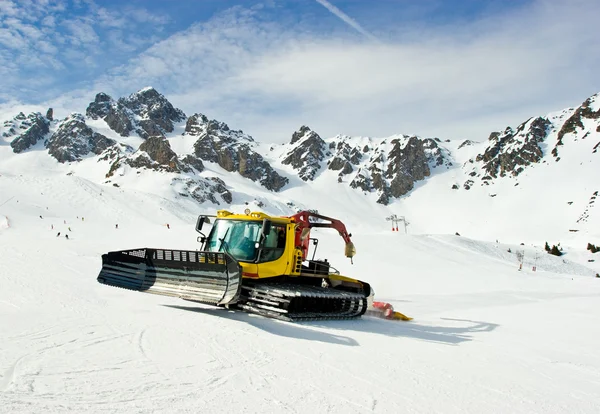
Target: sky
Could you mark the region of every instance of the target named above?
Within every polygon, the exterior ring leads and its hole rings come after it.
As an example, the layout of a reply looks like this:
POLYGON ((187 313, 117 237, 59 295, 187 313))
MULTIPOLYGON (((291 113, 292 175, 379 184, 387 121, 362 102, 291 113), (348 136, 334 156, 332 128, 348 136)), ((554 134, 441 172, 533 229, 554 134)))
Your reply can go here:
POLYGON ((43 110, 52 105, 58 118, 73 111, 82 112, 100 90, 117 98, 151 85, 189 115, 199 112, 242 130, 263 142, 287 142, 301 125, 307 125, 324 137, 340 134, 380 137, 400 133, 442 138, 486 140, 490 133, 552 111, 579 104, 600 89, 596 70, 600 65, 600 41, 595 30, 600 4, 594 0, 517 0, 509 2, 493 0, 272 0, 254 1, 208 0, 196 1, 0 0, 0 120, 22 110, 43 110))

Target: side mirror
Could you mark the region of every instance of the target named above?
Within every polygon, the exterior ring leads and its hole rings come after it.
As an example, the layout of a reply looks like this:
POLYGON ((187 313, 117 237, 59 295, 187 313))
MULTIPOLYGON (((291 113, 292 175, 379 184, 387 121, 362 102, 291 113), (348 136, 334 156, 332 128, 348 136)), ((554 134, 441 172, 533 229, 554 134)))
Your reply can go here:
POLYGON ((270 220, 264 218, 261 233, 263 238, 267 236, 269 233, 271 229, 272 223, 270 220))
POLYGON ((206 216, 199 216, 197 220, 196 227, 196 231, 200 233, 201 233, 201 230, 207 218, 206 216))

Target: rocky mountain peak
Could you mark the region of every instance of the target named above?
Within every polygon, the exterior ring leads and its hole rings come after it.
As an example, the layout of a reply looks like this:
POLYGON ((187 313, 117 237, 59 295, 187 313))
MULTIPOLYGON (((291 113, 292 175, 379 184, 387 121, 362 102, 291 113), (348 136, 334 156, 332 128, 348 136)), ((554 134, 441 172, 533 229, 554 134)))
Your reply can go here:
POLYGON ((304 125, 302 126, 301 126, 299 130, 293 133, 292 138, 290 144, 293 144, 300 140, 308 135, 315 134, 308 126, 304 125))
POLYGON ((151 136, 162 136, 174 130, 174 123, 184 121, 186 117, 183 111, 174 107, 166 98, 152 87, 148 87, 116 101, 102 91, 96 95, 94 102, 90 103, 85 114, 93 119, 103 119, 111 129, 123 136, 127 136, 134 131, 141 137, 145 139, 151 136))
POLYGON ((137 117, 137 123, 138 127, 136 130, 141 137, 146 138, 155 135, 164 135, 173 131, 174 127, 173 122, 181 122, 185 120, 186 116, 180 109, 174 108, 172 104, 161 94, 151 87, 147 87, 125 98, 120 98, 119 102, 134 113, 137 117))
POLYGON ((215 137, 220 137, 226 140, 232 140, 254 142, 253 138, 240 130, 236 131, 232 131, 226 123, 215 120, 210 120, 205 114, 197 113, 188 118, 186 123, 185 132, 189 135, 199 136, 203 134, 209 134, 215 137))
POLYGON ((14 153, 20 153, 30 148, 45 137, 49 132, 50 120, 42 115, 38 112, 33 112, 26 116, 22 111, 12 119, 5 121, 3 125, 4 131, 2 135, 5 139, 14 137, 10 143, 14 153))
POLYGON ((550 123, 548 119, 541 117, 532 118, 518 126, 516 131, 509 127, 502 133, 492 133, 488 140, 489 143, 483 154, 477 155, 476 161, 481 163, 486 176, 494 178, 509 174, 515 176, 519 175, 527 166, 540 161, 543 156, 541 145, 547 137, 550 123))
POLYGON ((326 156, 332 155, 327 148, 325 141, 315 132, 311 130, 308 126, 302 126, 299 130, 294 133, 290 142, 293 148, 283 156, 282 164, 291 166, 298 171, 299 177, 304 181, 312 181, 321 167, 322 162, 326 156))
MULTIPOLYGON (((377 203, 388 205, 394 198, 398 198, 406 194, 414 188, 414 183, 431 175, 431 169, 446 164, 451 165, 435 140, 404 135, 404 136, 392 138, 389 142, 385 140, 373 143, 370 149, 366 146, 369 157, 367 161, 362 163, 359 169, 350 183, 351 188, 358 188, 366 192, 375 191, 378 195, 377 203)), ((359 154, 359 147, 357 144, 353 149, 354 154, 359 154)))
MULTIPOLYGON (((496 179, 503 177, 516 177, 532 166, 545 162, 544 157, 548 154, 557 163, 561 158, 561 146, 566 145, 586 145, 586 137, 593 137, 600 129, 600 99, 598 93, 585 100, 578 108, 571 108, 547 115, 530 118, 515 128, 508 127, 502 132, 494 132, 490 134, 484 151, 465 164, 468 174, 471 178, 465 182, 464 188, 469 189, 474 183, 477 178, 481 179, 483 185, 490 185, 496 179)), ((594 153, 600 142, 594 146, 590 143, 590 147, 594 153)))
POLYGON ((204 114, 194 114, 188 118, 185 134, 198 137, 194 145, 194 155, 200 160, 216 163, 225 170, 231 172, 235 171, 244 177, 253 181, 257 181, 266 188, 272 191, 278 191, 288 183, 288 179, 278 174, 260 154, 253 149, 256 144, 252 137, 240 131, 230 129, 225 123, 214 120, 209 120, 204 114))
MULTIPOLYGON (((558 147, 564 145, 563 138, 568 134, 575 134, 578 130, 585 131, 585 120, 598 121, 600 117, 600 94, 595 94, 582 103, 564 123, 560 129, 557 136, 557 140, 551 154, 556 158, 557 161, 560 160, 558 152, 558 147)), ((600 122, 596 122, 596 132, 600 132, 600 122)))
POLYGON ((98 155, 108 148, 117 144, 115 141, 104 136, 92 130, 85 122, 85 117, 81 114, 77 113, 73 113, 62 121, 47 142, 48 153, 62 163, 66 162, 79 161, 90 152, 98 155))

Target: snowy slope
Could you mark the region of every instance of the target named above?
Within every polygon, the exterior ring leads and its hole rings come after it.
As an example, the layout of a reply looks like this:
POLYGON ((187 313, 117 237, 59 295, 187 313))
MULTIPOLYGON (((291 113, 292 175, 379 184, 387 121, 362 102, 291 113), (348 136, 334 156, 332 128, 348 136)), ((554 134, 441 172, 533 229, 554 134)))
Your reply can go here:
POLYGON ((140 189, 103 185, 66 171, 81 165, 62 166, 61 174, 43 164, 32 165, 36 152, 0 165, 0 398, 1 412, 223 412, 444 413, 549 412, 594 413, 600 405, 600 358, 595 348, 600 339, 600 317, 595 310, 600 295, 599 262, 587 262, 597 257, 582 249, 570 249, 560 258, 544 254, 539 246, 496 243, 449 235, 406 235, 390 231, 356 199, 355 192, 337 189, 331 197, 307 200, 347 222, 358 250, 353 266, 343 256, 343 244, 335 232, 319 231, 320 245, 316 257, 328 257, 343 273, 371 282, 379 299, 387 300, 416 320, 406 324, 366 318, 357 321, 286 323, 169 298, 115 289, 96 283, 101 254, 109 250, 147 246, 196 249, 193 225, 196 215, 212 209, 178 197, 168 188, 141 183, 155 180, 156 176, 138 178, 140 189), (525 251, 525 269, 519 272, 516 251, 525 251), (539 271, 531 271, 534 259, 539 271))
MULTIPOLYGON (((482 143, 439 142, 439 153, 428 147, 427 160, 431 173, 404 196, 386 205, 376 203, 380 194, 349 186, 361 172, 387 168, 394 138, 406 146, 412 137, 400 135, 384 138, 338 136, 324 139, 325 159, 311 159, 303 181, 295 168, 280 161, 298 145, 272 145, 251 141, 242 132, 219 129, 215 141, 239 135, 248 148, 262 155, 274 172, 290 180, 278 193, 213 161, 203 161, 203 171, 176 173, 122 165, 108 178, 113 159, 90 153, 78 162, 61 163, 49 156, 44 142, 60 128, 60 120, 50 121, 44 137, 17 155, 9 143, 33 118, 22 117, 0 124, 0 402, 0 412, 199 412, 466 413, 596 412, 600 402, 600 358, 595 350, 600 340, 600 317, 595 310, 600 294, 600 256, 585 249, 588 242, 600 245, 600 214, 596 208, 598 167, 596 112, 600 109, 596 95, 581 106, 537 118, 546 127, 540 162, 484 180, 497 156, 527 149, 535 118, 482 143), (343 257, 343 244, 335 231, 314 230, 320 241, 317 258, 327 258, 344 274, 370 282, 378 297, 416 319, 406 324, 366 318, 354 321, 291 324, 178 300, 111 288, 96 282, 103 252, 140 247, 198 249, 193 225, 198 214, 213 213, 217 208, 262 210, 284 216, 306 207, 345 221, 358 251, 353 264, 343 257), (211 182, 222 179, 231 195, 231 203, 196 202, 190 195, 188 181, 211 182), (328 162, 343 151, 340 142, 364 152, 348 174, 328 168, 328 162), (385 218, 394 213, 407 218, 407 231, 392 232, 385 218), (564 248, 562 257, 549 256, 542 248, 546 241, 564 248), (504 139, 500 152, 490 158, 480 156, 504 139)), ((86 125, 133 153, 145 141, 137 135, 120 136, 104 120, 86 118, 86 125)), ((193 154, 198 135, 186 134, 186 122, 175 122, 166 139, 178 156, 193 154)))

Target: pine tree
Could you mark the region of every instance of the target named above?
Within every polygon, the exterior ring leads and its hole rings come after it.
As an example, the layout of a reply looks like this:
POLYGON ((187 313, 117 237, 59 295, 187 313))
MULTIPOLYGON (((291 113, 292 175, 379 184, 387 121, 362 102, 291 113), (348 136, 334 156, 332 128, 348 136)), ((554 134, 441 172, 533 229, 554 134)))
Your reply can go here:
POLYGON ((558 248, 556 245, 553 245, 551 250, 550 253, 551 254, 557 256, 562 256, 563 254, 558 248))
POLYGON ((545 244, 545 245, 544 249, 548 252, 552 251, 551 250, 549 245, 547 241, 545 244))

